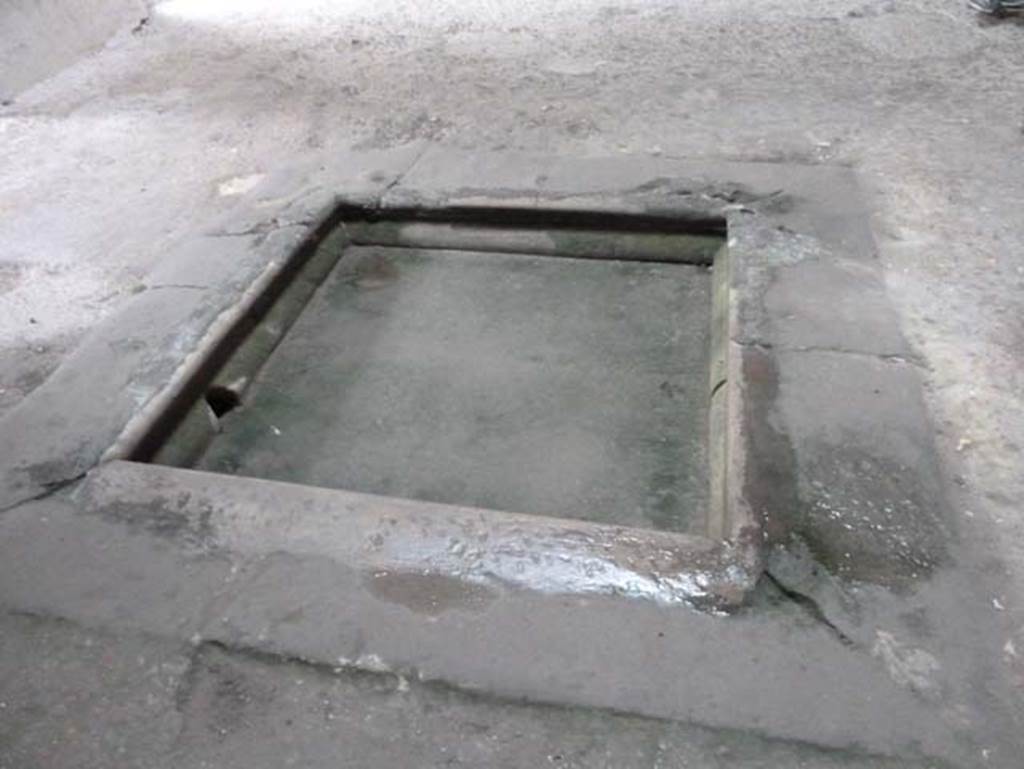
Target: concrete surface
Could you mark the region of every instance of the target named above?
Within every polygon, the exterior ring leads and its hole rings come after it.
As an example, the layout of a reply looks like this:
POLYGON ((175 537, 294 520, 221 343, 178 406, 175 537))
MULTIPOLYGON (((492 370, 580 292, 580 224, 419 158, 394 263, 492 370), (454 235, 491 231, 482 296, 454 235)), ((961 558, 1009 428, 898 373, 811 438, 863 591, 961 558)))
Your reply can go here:
MULTIPOLYGON (((1019 24, 978 19, 958 2, 668 2, 430 3, 218 3, 177 0, 156 6, 148 25, 24 93, 0 112, 0 238, 4 249, 0 272, 0 401, 8 411, 46 380, 92 327, 134 298, 150 301, 137 323, 166 328, 168 344, 191 350, 196 339, 179 338, 173 298, 197 289, 162 279, 163 254, 262 180, 344 157, 350 148, 391 148, 423 140, 471 150, 507 148, 587 156, 625 152, 751 160, 769 167, 778 162, 849 164, 867 192, 880 263, 913 351, 880 333, 863 334, 863 345, 908 360, 924 379, 954 518, 937 536, 948 556, 933 575, 896 595, 844 581, 813 564, 771 571, 787 607, 819 630, 823 640, 801 647, 830 659, 837 632, 854 643, 855 671, 838 665, 831 692, 864 685, 869 712, 896 688, 957 744, 931 743, 952 765, 1016 767, 1020 756, 1024 576, 1021 349, 1022 236, 1017 225, 1024 196, 1019 168, 1023 51, 1019 24)), ((75 624, 55 647, 43 646, 47 629, 31 624, 3 659, 25 677, 30 648, 85 676, 90 658, 74 645, 75 624)), ((33 565, 55 556, 88 574, 92 557, 69 532, 61 550, 38 529, 39 536, 9 542, 31 596, 33 565)), ((715 737, 738 747, 754 732, 792 735, 780 708, 752 706, 741 732, 720 732, 715 737)), ((264 266, 226 236, 224 264, 203 260, 196 275, 234 275, 243 286, 264 266)), ((63 692, 43 682, 54 707, 81 693, 106 714, 117 682, 79 679, 63 692)), ((847 758, 809 750, 803 742, 772 743, 774 764, 829 766, 847 758)), ((18 765, 60 766, 32 736, 3 742, 4 761, 18 765)), ((117 350, 76 350, 94 362, 94 382, 144 356, 129 344, 117 350)), ((87 730, 70 748, 107 765, 118 746, 87 730)), ((890 744, 855 718, 843 734, 861 752, 890 744)), ((700 749, 700 730, 685 735, 693 766, 721 766, 722 758, 700 749)), ((25 533, 47 524, 46 504, 13 510, 25 533)), ((383 190, 397 175, 361 165, 352 181, 383 190)), ((795 669, 782 667, 771 691, 804 691, 795 669)), ((128 631, 105 637, 126 660, 140 646, 128 631)), ((42 474, 43 490, 83 472, 87 463, 42 474)), ((661 691, 660 679, 628 690, 638 703, 661 691)), ((917 730, 916 716, 882 715, 893 729, 917 730)), ((170 364, 147 371, 154 388, 174 372, 170 364)), ((68 602, 67 613, 102 598, 102 591, 68 602)), ((126 591, 140 573, 121 573, 110 585, 126 591)), ((148 751, 128 744, 135 765, 147 765, 148 751)), ((554 169, 542 168, 529 181, 543 189, 554 169)), ((600 681, 598 656, 579 675, 600 681)), ((114 402, 121 424, 138 408, 114 402)), ((812 720, 818 742, 837 733, 812 720)), ((758 645, 738 645, 746 660, 758 659, 758 645)), ((712 693, 743 696, 745 690, 723 684, 712 693)), ((695 707, 684 717, 708 723, 708 714, 695 707)), ((109 439, 82 448, 98 456, 109 439)), ((666 652, 647 649, 648 659, 670 660, 666 652)), ((5 676, 4 692, 25 685, 5 676)), ((737 722, 726 708, 717 723, 737 722)), ((4 620, 4 642, 17 632, 4 620)))
POLYGON ((224 417, 220 431, 197 466, 201 469, 443 503, 680 531, 703 529, 708 498, 707 419, 711 317, 710 275, 706 267, 403 248, 350 247, 262 370, 243 406, 224 417))
POLYGON ((339 197, 347 206, 355 196, 380 211, 400 213, 412 202, 433 212, 491 210, 497 200, 509 210, 584 210, 604 216, 631 215, 719 228, 729 219, 728 342, 715 348, 728 368, 725 433, 729 442, 725 455, 727 498, 714 536, 733 542, 752 555, 762 544, 762 519, 783 521, 784 529, 768 528, 774 542, 785 540, 790 529, 820 548, 812 533, 798 531, 809 510, 825 505, 837 470, 853 491, 872 502, 859 517, 842 522, 859 534, 846 540, 844 575, 894 585, 923 574, 946 557, 946 542, 932 533, 945 527, 950 512, 937 475, 927 416, 921 409, 916 372, 890 306, 882 300, 873 242, 852 175, 842 169, 807 166, 723 163, 637 158, 580 159, 511 153, 469 153, 428 146, 417 151, 350 153, 337 164, 297 169, 261 184, 226 216, 169 253, 151 277, 155 286, 182 290, 171 303, 155 292, 142 292, 95 330, 64 366, 5 418, 0 442, 0 501, 6 508, 79 480, 102 456, 136 458, 135 447, 169 403, 197 398, 204 383, 189 372, 202 373, 207 358, 256 321, 265 286, 282 285, 298 255, 319 252, 322 238, 333 231, 339 197), (871 387, 869 409, 832 410, 828 432, 789 416, 802 407, 801 381, 851 378, 863 387, 867 381, 859 372, 869 357, 881 360, 910 387, 871 387), (828 315, 798 300, 801 291, 819 295, 821 304, 851 305, 858 291, 872 300, 851 330, 850 311, 828 315), (901 510, 901 552, 883 548, 888 570, 875 569, 878 543, 894 526, 884 513, 895 506, 901 510), (801 376, 787 378, 784 363, 795 355, 804 368, 801 376), (865 449, 877 464, 861 466, 851 447, 865 449), (815 462, 815 455, 827 449, 838 467, 815 462), (900 484, 874 482, 878 474, 906 477, 900 484), (820 264, 815 283, 808 284, 806 266, 820 264), (534 188, 539 169, 546 171, 544 192, 534 188), (94 400, 86 408, 80 402, 84 391, 94 400), (855 267, 859 281, 847 279, 855 267))
MULTIPOLYGON (((916 610, 919 623, 944 622, 946 605, 932 597, 897 600, 872 588, 840 590, 841 610, 816 614, 767 583, 749 608, 727 617, 618 594, 523 589, 512 581, 448 579, 441 570, 409 572, 388 564, 369 568, 347 551, 371 550, 373 543, 361 539, 337 549, 332 544, 346 539, 345 511, 314 504, 263 509, 237 503, 217 513, 216 482, 208 482, 204 495, 163 486, 170 499, 183 505, 177 517, 152 514, 161 504, 136 505, 132 497, 83 489, 18 507, 0 520, 0 606, 117 632, 146 634, 193 643, 209 642, 337 667, 390 672, 525 702, 568 704, 768 735, 782 740, 869 755, 967 763, 977 749, 1015 738, 1004 733, 1006 713, 996 710, 979 721, 977 698, 982 681, 988 698, 1006 697, 997 680, 982 676, 977 652, 940 662, 932 649, 956 648, 952 630, 924 638, 905 614, 916 610)), ((934 589, 943 600, 962 602, 965 588, 948 579, 934 589)), ((452 541, 479 548, 471 532, 452 541)), ((540 549, 519 556, 525 562, 548 555, 540 549)), ((803 587, 787 574, 794 593, 803 587)))
POLYGON ((146 4, 140 0, 6 0, 0 8, 0 97, 0 103, 9 103, 23 90, 75 63, 84 56, 100 49, 117 33, 129 34, 140 31, 148 14, 146 4))
POLYGON ((781 766, 827 769, 922 769, 926 765, 791 744, 750 735, 575 708, 528 706, 512 700, 496 700, 410 680, 391 673, 354 672, 251 652, 231 652, 214 643, 193 647, 138 634, 113 635, 61 622, 30 617, 5 617, 0 623, 0 680, 3 684, 0 727, 0 766, 4 769, 103 769, 112 765, 155 769, 271 766, 336 767, 435 767, 468 766, 519 767, 558 766, 588 768, 692 767, 758 769, 781 766), (47 660, 42 666, 26 667, 17 661, 39 654, 47 660))

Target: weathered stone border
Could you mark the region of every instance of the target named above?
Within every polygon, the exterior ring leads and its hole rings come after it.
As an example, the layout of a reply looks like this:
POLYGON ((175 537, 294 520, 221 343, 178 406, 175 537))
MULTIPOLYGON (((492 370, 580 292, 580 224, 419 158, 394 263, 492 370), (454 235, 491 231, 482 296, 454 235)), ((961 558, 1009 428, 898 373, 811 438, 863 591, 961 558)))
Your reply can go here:
MULTIPOLYGON (((716 610, 740 606, 761 575, 761 523, 737 494, 729 494, 730 467, 746 465, 741 455, 743 431, 733 423, 744 411, 736 402, 742 371, 729 363, 731 328, 736 322, 727 248, 719 246, 725 221, 688 211, 681 215, 626 216, 616 223, 617 211, 608 209, 587 225, 603 227, 601 239, 633 254, 638 245, 653 257, 672 243, 671 257, 706 264, 713 258, 717 273, 713 318, 715 346, 708 398, 713 407, 712 483, 720 489, 702 515, 707 529, 685 533, 604 526, 578 520, 530 519, 496 510, 478 510, 323 490, 338 508, 368 519, 351 527, 352 542, 360 542, 374 515, 406 520, 421 517, 464 521, 455 528, 476 529, 477 546, 468 552, 440 558, 429 527, 419 526, 424 542, 408 536, 391 556, 390 567, 432 571, 476 580, 497 579, 529 588, 552 591, 616 593, 716 610), (508 556, 528 536, 535 552, 522 552, 523 559, 512 563, 508 556), (657 231, 649 240, 612 227, 624 226, 657 231), (690 228, 720 234, 690 234, 690 228)), ((309 239, 272 273, 262 275, 243 296, 234 313, 213 326, 190 361, 162 393, 135 416, 106 455, 107 459, 151 460, 187 467, 216 430, 202 396, 211 386, 231 391, 240 399, 247 384, 303 307, 309 295, 351 242, 416 245, 453 248, 504 243, 510 236, 531 253, 552 253, 549 232, 559 236, 565 226, 579 228, 591 211, 560 207, 553 224, 549 212, 534 207, 424 206, 410 210, 381 204, 370 208, 345 201, 327 212, 316 223, 309 239), (448 228, 452 224, 479 220, 499 229, 448 228)), ((177 477, 185 490, 195 482, 173 470, 147 471, 166 489, 154 497, 144 469, 133 475, 142 497, 135 501, 150 511, 169 493, 166 488, 177 477)), ((277 498, 279 511, 309 507, 300 488, 281 483, 277 498)), ((339 558, 346 553, 355 566, 382 565, 337 542, 339 558)), ((225 504, 251 479, 221 480, 225 504)), ((612 255, 588 251, 588 258, 607 258, 612 255)), ((220 505, 212 495, 205 504, 220 505)))
POLYGON ((277 279, 300 244, 315 242, 344 199, 383 208, 456 208, 489 207, 605 211, 701 222, 723 217, 728 221, 730 260, 744 269, 733 269, 729 351, 730 380, 738 383, 728 403, 731 520, 722 529, 723 538, 751 552, 761 544, 760 520, 768 537, 802 536, 819 559, 838 572, 873 581, 900 582, 927 572, 943 556, 945 505, 913 354, 886 299, 870 235, 851 174, 843 169, 636 159, 579 160, 498 154, 469 155, 437 149, 420 152, 413 147, 403 152, 352 156, 330 166, 294 171, 259 187, 231 216, 172 255, 149 280, 150 287, 201 286, 143 292, 96 332, 44 385, 9 414, 0 426, 0 509, 48 493, 83 476, 101 458, 126 454, 116 438, 139 414, 157 412, 203 361, 193 352, 237 326, 259 294, 253 287, 277 279))
MULTIPOLYGON (((744 421, 758 464, 744 469, 753 512, 765 512, 771 538, 799 534, 834 570, 879 583, 913 580, 941 558, 945 507, 914 355, 904 341, 886 297, 852 174, 847 169, 626 158, 587 160, 501 154, 471 155, 413 147, 398 153, 347 156, 271 178, 228 219, 183 245, 147 280, 150 288, 97 330, 55 374, 0 424, 0 606, 114 629, 135 629, 199 643, 207 640, 326 664, 382 669, 509 697, 601 707, 885 754, 968 762, 978 755, 969 729, 939 701, 932 703, 892 679, 872 653, 871 640, 845 634, 796 605, 746 608, 726 618, 617 595, 557 594, 413 574, 431 595, 447 594, 448 605, 416 604, 416 584, 394 586, 399 571, 366 572, 331 557, 330 516, 281 515, 269 533, 265 513, 280 489, 269 490, 265 506, 213 507, 203 487, 219 477, 186 472, 196 497, 171 495, 147 508, 134 464, 111 462, 82 483, 134 414, 166 388, 187 355, 265 270, 273 270, 307 237, 320 212, 337 206, 336 189, 360 193, 367 203, 410 204, 410 196, 444 205, 499 198, 528 205, 568 205, 580 197, 622 210, 700 210, 729 219, 731 253, 748 254, 752 265, 737 308, 745 332, 729 341, 746 382, 744 421), (270 535, 285 549, 266 552, 270 535), (856 500, 870 520, 850 512, 856 500)), ((246 495, 265 491, 258 482, 243 489, 246 495)), ((322 492, 301 488, 313 505, 322 492)))

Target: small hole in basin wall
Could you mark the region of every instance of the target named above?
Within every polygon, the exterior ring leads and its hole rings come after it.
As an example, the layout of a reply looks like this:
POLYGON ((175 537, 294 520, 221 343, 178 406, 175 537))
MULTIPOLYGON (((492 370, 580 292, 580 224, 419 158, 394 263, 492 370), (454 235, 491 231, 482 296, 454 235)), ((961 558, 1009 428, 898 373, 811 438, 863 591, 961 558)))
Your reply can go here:
MULTIPOLYGON (((725 380, 720 326, 729 317, 722 310, 726 223, 720 220, 568 211, 394 209, 385 213, 342 207, 325 224, 313 251, 298 251, 284 276, 210 357, 194 387, 204 396, 163 436, 156 461, 204 470, 427 502, 550 515, 679 532, 706 530, 721 479, 710 475, 721 451, 711 452, 709 390, 725 380)), ((725 400, 716 393, 716 420, 725 400)))
POLYGON ((227 387, 214 385, 207 390, 205 398, 207 403, 216 417, 220 418, 240 405, 241 401, 239 394, 233 390, 227 387))

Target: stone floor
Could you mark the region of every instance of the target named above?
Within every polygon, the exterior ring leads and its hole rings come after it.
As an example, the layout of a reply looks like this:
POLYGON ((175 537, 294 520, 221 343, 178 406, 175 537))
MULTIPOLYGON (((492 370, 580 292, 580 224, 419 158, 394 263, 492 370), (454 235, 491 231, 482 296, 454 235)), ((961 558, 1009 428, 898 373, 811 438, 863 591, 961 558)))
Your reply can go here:
POLYGON ((447 767, 456 766, 608 768, 665 767, 864 769, 925 768, 918 764, 776 741, 754 734, 735 733, 582 709, 499 701, 387 673, 355 672, 230 651, 214 645, 191 648, 140 635, 113 636, 64 623, 29 617, 7 617, 0 621, 0 766, 4 769, 99 769, 113 765, 150 768, 309 767, 447 767), (39 660, 27 668, 18 661, 39 660))
MULTIPOLYGON (((951 534, 952 566, 890 613, 860 615, 856 627, 833 623, 891 683, 970 731, 969 756, 951 758, 948 765, 1017 767, 1024 728, 1024 471, 1024 291, 1024 180, 1017 161, 1024 146, 1024 28, 1018 19, 981 19, 958 0, 791 0, 466 2, 169 0, 150 4, 144 22, 124 27, 101 49, 26 90, 0 97, 0 409, 10 411, 50 375, 88 330, 139 291, 190 291, 146 283, 168 249, 271 173, 355 148, 393 148, 423 140, 467 150, 518 149, 582 156, 633 154, 852 166, 866 193, 888 289, 918 354, 959 529, 951 534), (927 606, 944 605, 942 629, 930 624, 927 606), (950 699, 951 680, 971 695, 950 699), (950 584, 971 584, 968 598, 950 584)), ((0 767, 307 765, 684 766, 943 766, 943 759, 883 758, 869 746, 841 750, 780 737, 773 713, 758 727, 705 726, 510 702, 424 685, 394 673, 353 673, 206 644, 186 649, 166 639, 7 612, 0 621, 0 767)), ((655 694, 623 689, 636 702, 655 694)), ((810 685, 787 677, 779 688, 810 685)))
POLYGON ((706 397, 708 393, 711 319, 710 274, 706 267, 472 252, 350 247, 260 374, 243 406, 224 417, 218 434, 197 466, 202 469, 435 502, 675 530, 703 527, 708 495, 706 397))

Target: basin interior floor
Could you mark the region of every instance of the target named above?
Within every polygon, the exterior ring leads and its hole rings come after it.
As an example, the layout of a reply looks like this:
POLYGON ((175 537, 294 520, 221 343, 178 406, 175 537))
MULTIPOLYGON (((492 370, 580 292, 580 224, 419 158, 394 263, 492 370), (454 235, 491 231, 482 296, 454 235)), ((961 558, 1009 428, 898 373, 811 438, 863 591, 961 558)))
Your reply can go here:
POLYGON ((710 271, 693 265, 372 246, 349 248, 264 366, 241 406, 223 417, 222 429, 198 463, 201 469, 429 501, 681 531, 703 526, 708 499, 707 418, 710 321, 710 271))

